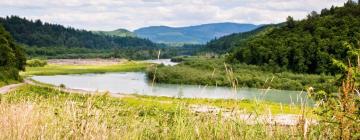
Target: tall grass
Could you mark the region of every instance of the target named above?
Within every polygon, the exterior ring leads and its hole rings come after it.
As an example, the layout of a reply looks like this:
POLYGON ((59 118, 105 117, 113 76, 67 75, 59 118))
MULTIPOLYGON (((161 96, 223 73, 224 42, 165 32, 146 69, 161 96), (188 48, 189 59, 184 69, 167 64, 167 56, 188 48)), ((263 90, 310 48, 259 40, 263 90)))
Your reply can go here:
MULTIPOLYGON (((253 112, 265 112, 255 108, 260 106, 248 101, 226 100, 190 99, 177 99, 161 97, 139 97, 113 98, 106 95, 91 95, 69 94, 52 88, 32 86, 27 85, 17 90, 5 95, 0 96, 0 139, 297 139, 304 138, 303 133, 297 126, 284 126, 275 124, 271 125, 260 120, 245 120, 243 116, 235 113, 244 112, 252 114, 253 118, 262 118, 253 112), (214 106, 217 108, 224 108, 216 112, 195 112, 189 107, 198 104, 209 106, 214 106), (254 122, 249 125, 249 121, 254 122)), ((315 139, 323 137, 318 131, 318 126, 310 125, 308 129, 306 137, 315 139)), ((291 113, 301 113, 300 109, 290 110, 289 106, 283 106, 291 113)))

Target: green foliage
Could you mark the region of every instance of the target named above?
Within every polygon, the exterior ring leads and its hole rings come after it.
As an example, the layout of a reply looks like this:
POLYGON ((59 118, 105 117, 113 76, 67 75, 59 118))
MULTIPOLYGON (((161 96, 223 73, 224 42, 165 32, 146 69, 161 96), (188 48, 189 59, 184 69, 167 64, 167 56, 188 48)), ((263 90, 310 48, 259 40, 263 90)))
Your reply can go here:
POLYGON ((139 59, 152 59, 156 58, 158 50, 162 50, 162 58, 169 58, 180 53, 191 53, 193 49, 186 46, 184 47, 168 47, 164 44, 156 44, 146 39, 142 39, 132 36, 120 37, 117 35, 105 35, 83 30, 78 30, 70 27, 66 28, 63 26, 54 24, 44 23, 40 20, 32 21, 15 16, 10 16, 12 17, 0 18, 0 21, 4 26, 13 36, 16 42, 20 43, 25 47, 27 55, 31 58, 37 57, 44 58, 116 58, 139 59))
POLYGON ((180 62, 184 61, 187 56, 179 56, 171 58, 171 62, 180 62))
POLYGON ((134 60, 157 59, 158 52, 160 49, 161 53, 160 58, 170 58, 174 56, 183 55, 194 55, 197 51, 201 49, 202 45, 185 45, 180 47, 164 47, 156 49, 149 49, 127 48, 100 49, 77 48, 55 47, 25 47, 26 52, 30 58, 56 59, 73 58, 124 58, 134 60))
POLYGON ((202 51, 205 52, 209 52, 220 53, 220 54, 228 52, 237 47, 239 47, 243 46, 246 41, 257 36, 259 36, 266 33, 279 26, 281 25, 266 25, 264 26, 263 26, 251 31, 240 33, 236 33, 226 36, 216 39, 214 39, 210 41, 207 43, 202 51))
POLYGON ((45 67, 43 66, 47 65, 47 61, 46 60, 34 59, 30 59, 32 60, 28 60, 26 63, 27 66, 30 67, 45 67))
POLYGON ((15 40, 23 45, 27 53, 30 58, 43 58, 47 59, 60 58, 115 58, 138 59, 153 59, 157 58, 157 53, 160 49, 162 53, 161 58, 169 58, 178 55, 191 55, 197 52, 202 46, 200 45, 192 45, 184 44, 181 46, 172 47, 165 44, 156 44, 146 39, 142 39, 132 36, 120 37, 119 32, 126 32, 122 30, 117 30, 111 33, 95 32, 95 33, 83 30, 79 30, 71 28, 65 28, 64 26, 46 23, 42 23, 40 20, 30 21, 24 18, 20 18, 16 16, 10 16, 12 17, 0 18, 0 21, 4 26, 13 36, 15 40))
POLYGON ((233 86, 234 79, 236 82, 236 86, 241 87, 266 88, 293 90, 303 90, 307 87, 313 87, 318 90, 335 91, 336 89, 334 85, 336 78, 333 76, 306 74, 297 74, 289 72, 272 72, 265 67, 242 64, 226 64, 226 67, 223 59, 211 58, 193 58, 189 57, 185 58, 183 62, 175 66, 167 67, 158 66, 156 73, 152 68, 148 69, 147 75, 151 80, 155 74, 156 78, 156 82, 164 83, 185 84, 193 84, 225 86, 233 86), (229 76, 233 76, 231 81, 229 80, 229 76))
POLYGON ((21 80, 21 79, 18 74, 19 69, 20 70, 24 70, 25 68, 25 63, 26 59, 22 49, 17 45, 15 43, 9 33, 0 25, 0 76, 0 82, 3 83, 7 84, 8 83, 12 83, 9 81, 14 81, 21 80))
POLYGON ((324 132, 329 133, 333 135, 339 139, 360 139, 360 96, 359 91, 360 85, 359 81, 360 77, 359 73, 360 71, 359 50, 355 48, 348 44, 344 44, 344 47, 350 48, 348 52, 355 56, 356 63, 351 63, 350 58, 349 61, 334 60, 334 65, 340 69, 343 75, 339 81, 341 81, 341 86, 337 93, 333 93, 322 91, 314 92, 311 90, 307 91, 311 94, 310 95, 317 103, 318 108, 314 112, 319 115, 322 122, 326 127, 324 132))
POLYGON ((307 19, 295 21, 290 17, 288 17, 287 22, 282 27, 274 29, 264 34, 249 39, 244 43, 240 44, 232 54, 230 54, 228 60, 231 62, 240 62, 248 64, 268 66, 274 69, 287 69, 295 72, 304 73, 321 73, 334 74, 340 72, 338 68, 332 65, 332 60, 335 59, 343 61, 348 59, 348 53, 349 48, 343 47, 343 42, 347 42, 352 45, 358 44, 360 40, 360 5, 347 3, 344 7, 334 7, 322 10, 321 15, 314 12, 308 15, 307 19))
POLYGON ((63 84, 60 84, 59 87, 61 88, 65 88, 67 87, 63 84))
POLYGON ((47 47, 54 46, 61 46, 69 48, 88 48, 95 49, 116 48, 135 47, 140 49, 143 48, 153 48, 157 45, 148 40, 134 37, 119 37, 98 35, 91 33, 93 32, 82 30, 78 30, 70 27, 66 28, 63 26, 54 24, 44 23, 40 20, 30 21, 26 19, 15 16, 10 16, 12 17, 0 18, 0 23, 2 23, 7 30, 12 34, 14 38, 17 42, 31 46, 47 47))

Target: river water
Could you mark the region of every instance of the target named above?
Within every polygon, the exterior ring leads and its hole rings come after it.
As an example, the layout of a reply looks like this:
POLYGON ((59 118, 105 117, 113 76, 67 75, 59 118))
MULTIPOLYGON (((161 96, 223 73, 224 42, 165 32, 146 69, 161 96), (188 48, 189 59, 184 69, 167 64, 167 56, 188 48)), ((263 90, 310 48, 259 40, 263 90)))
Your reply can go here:
POLYGON ((250 88, 240 88, 235 91, 233 88, 227 87, 204 86, 198 85, 189 85, 167 84, 153 84, 149 82, 145 73, 143 72, 121 72, 117 73, 91 74, 58 75, 52 76, 33 76, 32 79, 41 82, 56 85, 64 84, 67 88, 88 90, 89 91, 108 91, 112 93, 130 94, 134 94, 156 96, 178 97, 191 98, 235 99, 263 100, 281 103, 293 103, 298 104, 306 97, 305 93, 298 91, 276 90, 269 90, 250 88))

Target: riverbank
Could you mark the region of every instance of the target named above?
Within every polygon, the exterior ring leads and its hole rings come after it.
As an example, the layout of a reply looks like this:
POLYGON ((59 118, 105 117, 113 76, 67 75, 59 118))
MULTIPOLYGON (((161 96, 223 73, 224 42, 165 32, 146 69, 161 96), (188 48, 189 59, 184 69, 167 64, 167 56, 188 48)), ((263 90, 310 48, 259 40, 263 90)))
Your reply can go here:
MULTIPOLYGON (((312 115, 311 108, 307 108, 304 114, 300 106, 282 105, 272 103, 260 102, 256 102, 245 100, 224 100, 202 99, 185 99, 161 97, 133 96, 127 96, 119 98, 114 98, 104 94, 91 95, 87 94, 78 94, 74 93, 70 94, 56 88, 35 86, 31 85, 24 85, 16 90, 4 95, 0 95, 0 139, 7 139, 15 136, 23 138, 54 138, 77 139, 170 139, 221 139, 225 138, 230 139, 244 139, 261 138, 265 139, 282 138, 301 138, 302 129, 298 129, 298 125, 302 124, 300 120, 303 114, 307 118, 312 115)), ((308 130, 311 138, 319 137, 318 128, 311 120, 308 120, 308 130)))
POLYGON ((61 65, 113 65, 128 62, 128 60, 124 59, 102 59, 99 58, 95 59, 51 59, 47 60, 48 64, 61 65))
POLYGON ((26 67, 26 71, 25 72, 21 72, 20 75, 24 76, 39 75, 59 75, 74 74, 95 73, 115 72, 132 71, 143 71, 149 66, 153 64, 151 64, 142 62, 130 61, 120 61, 106 60, 102 61, 102 60, 97 61, 93 60, 88 61, 84 60, 49 60, 49 64, 43 67, 26 67))

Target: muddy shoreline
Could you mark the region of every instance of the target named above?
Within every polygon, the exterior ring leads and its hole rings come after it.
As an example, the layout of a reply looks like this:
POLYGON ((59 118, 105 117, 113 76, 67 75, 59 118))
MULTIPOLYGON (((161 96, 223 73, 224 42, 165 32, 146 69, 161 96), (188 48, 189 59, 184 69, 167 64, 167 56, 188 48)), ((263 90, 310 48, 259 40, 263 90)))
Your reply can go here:
POLYGON ((47 60, 48 64, 63 65, 113 65, 122 63, 127 62, 129 61, 125 59, 102 59, 98 58, 100 59, 51 59, 47 60))

